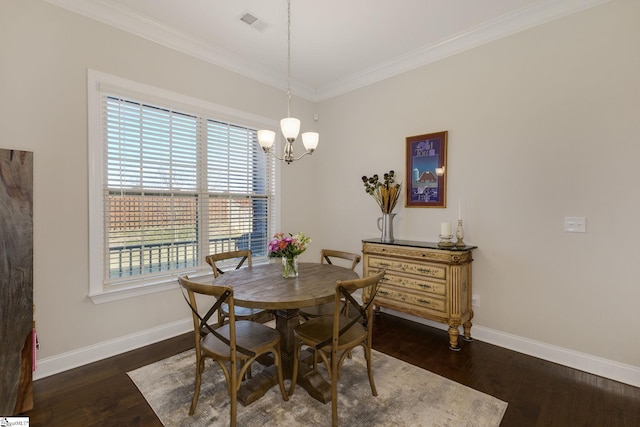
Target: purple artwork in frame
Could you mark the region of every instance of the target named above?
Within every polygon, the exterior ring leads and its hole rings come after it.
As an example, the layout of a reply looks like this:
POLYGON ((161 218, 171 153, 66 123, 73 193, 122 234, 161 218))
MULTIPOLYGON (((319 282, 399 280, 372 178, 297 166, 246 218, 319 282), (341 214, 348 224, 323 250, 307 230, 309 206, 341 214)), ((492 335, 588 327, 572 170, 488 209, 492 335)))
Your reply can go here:
POLYGON ((408 137, 406 139, 406 207, 446 207, 446 181, 447 131, 408 137))

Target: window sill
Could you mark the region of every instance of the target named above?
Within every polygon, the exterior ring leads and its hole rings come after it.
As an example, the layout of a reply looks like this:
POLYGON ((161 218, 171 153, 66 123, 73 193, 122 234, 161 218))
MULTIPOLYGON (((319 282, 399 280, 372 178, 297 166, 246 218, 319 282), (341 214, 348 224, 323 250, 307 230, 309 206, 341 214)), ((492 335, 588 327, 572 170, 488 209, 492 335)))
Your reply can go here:
MULTIPOLYGON (((133 284, 123 288, 106 290, 88 295, 94 304, 101 304, 129 298, 131 298, 166 291, 178 288, 178 284, 177 279, 179 275, 167 278, 167 276, 156 282, 140 284, 133 284)), ((195 272, 189 275, 190 278, 199 278, 212 276, 212 273, 195 272)))

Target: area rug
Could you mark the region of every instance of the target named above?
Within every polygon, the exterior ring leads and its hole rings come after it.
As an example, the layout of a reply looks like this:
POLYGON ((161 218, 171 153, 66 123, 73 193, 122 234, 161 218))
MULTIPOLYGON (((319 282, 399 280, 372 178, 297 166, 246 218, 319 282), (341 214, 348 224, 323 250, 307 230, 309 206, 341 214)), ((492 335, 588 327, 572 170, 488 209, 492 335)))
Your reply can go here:
MULTIPOLYGON (((499 426, 508 404, 493 397, 378 352, 373 351, 373 370, 378 396, 372 397, 362 350, 358 348, 354 351, 352 359, 347 359, 341 371, 338 390, 339 400, 338 404, 339 424, 343 426, 396 426, 470 427, 499 426)), ((194 390, 195 354, 191 350, 127 373, 165 426, 229 426, 229 402, 224 377, 218 366, 209 359, 203 377, 199 401, 194 416, 187 415, 194 390)), ((309 396, 305 390, 298 386, 288 401, 283 401, 278 387, 274 386, 260 399, 246 407, 238 404, 237 425, 243 427, 290 426, 327 426, 331 424, 331 403, 323 404, 309 396)), ((260 364, 254 364, 254 373, 259 370, 260 364)), ((288 379, 285 384, 288 390, 288 379)))

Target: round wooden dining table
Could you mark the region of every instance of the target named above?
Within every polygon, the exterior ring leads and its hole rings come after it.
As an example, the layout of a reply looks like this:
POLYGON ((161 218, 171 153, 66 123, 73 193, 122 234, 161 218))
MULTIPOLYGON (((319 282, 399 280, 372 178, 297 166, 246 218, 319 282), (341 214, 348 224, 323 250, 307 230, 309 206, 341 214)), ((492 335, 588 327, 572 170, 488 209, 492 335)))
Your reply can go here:
POLYGON ((282 275, 282 266, 278 263, 269 263, 225 272, 213 280, 213 284, 231 286, 234 290, 234 299, 237 305, 245 307, 273 310, 288 309, 297 309, 333 301, 335 293, 336 282, 340 280, 349 280, 359 278, 358 274, 350 269, 329 264, 311 263, 299 263, 299 277, 285 279, 282 275))
MULTIPOLYGON (((360 278, 358 274, 350 269, 330 264, 310 263, 299 263, 299 277, 285 279, 282 275, 282 265, 278 263, 270 263, 228 271, 213 280, 213 284, 233 287, 235 304, 240 306, 270 310, 275 313, 276 327, 281 335, 281 353, 284 376, 290 379, 293 371, 294 329, 300 322, 298 312, 300 308, 323 304, 334 300, 336 282, 360 278)), ((277 383, 276 367, 268 367, 241 387, 237 397, 243 404, 247 405, 262 396, 269 388, 277 383)), ((311 396, 324 403, 331 400, 330 385, 318 374, 301 364, 299 368, 298 384, 307 390, 311 396)))

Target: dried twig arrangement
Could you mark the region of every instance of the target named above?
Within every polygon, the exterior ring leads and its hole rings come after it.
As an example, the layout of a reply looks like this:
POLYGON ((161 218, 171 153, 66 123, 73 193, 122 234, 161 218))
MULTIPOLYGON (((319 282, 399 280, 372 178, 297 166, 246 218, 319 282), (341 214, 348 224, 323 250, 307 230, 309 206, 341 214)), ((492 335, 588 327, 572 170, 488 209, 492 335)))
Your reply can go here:
POLYGON ((395 183, 395 172, 392 170, 383 175, 384 182, 380 182, 377 173, 371 177, 362 176, 362 180, 365 187, 365 191, 372 196, 380 207, 383 213, 391 213, 396 205, 400 194, 401 184, 395 183))

